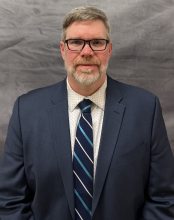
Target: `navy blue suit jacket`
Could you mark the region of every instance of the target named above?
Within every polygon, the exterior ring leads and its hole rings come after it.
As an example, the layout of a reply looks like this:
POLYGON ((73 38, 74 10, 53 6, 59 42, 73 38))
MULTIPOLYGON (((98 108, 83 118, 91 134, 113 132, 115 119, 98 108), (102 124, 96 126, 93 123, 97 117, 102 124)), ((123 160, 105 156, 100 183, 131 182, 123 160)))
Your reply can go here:
MULTIPOLYGON (((104 118, 94 186, 93 204, 92 206, 93 220, 174 220, 174 161, 171 149, 168 140, 159 102, 156 96, 142 89, 121 83, 108 77, 108 84, 106 94, 106 100, 104 118)), ((20 96, 15 103, 12 116, 9 125, 8 132, 3 155, 0 162, 0 220, 74 220, 75 213, 74 206, 73 174, 72 169, 72 159, 69 124, 66 80, 65 80, 54 85, 32 91, 25 95, 20 96)))

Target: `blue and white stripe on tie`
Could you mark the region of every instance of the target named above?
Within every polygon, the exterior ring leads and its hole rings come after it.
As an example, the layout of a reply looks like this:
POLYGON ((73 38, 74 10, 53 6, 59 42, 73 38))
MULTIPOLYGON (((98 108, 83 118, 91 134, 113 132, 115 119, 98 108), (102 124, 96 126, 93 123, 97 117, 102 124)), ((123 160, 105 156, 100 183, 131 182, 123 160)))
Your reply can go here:
POLYGON ((91 220, 92 218, 92 208, 93 186, 93 132, 92 128, 91 107, 91 101, 87 99, 84 99, 80 104, 79 102, 79 106, 81 110, 81 116, 78 125, 76 135, 74 151, 73 162, 74 183, 75 205, 75 219, 77 220, 81 219, 82 220, 91 220))

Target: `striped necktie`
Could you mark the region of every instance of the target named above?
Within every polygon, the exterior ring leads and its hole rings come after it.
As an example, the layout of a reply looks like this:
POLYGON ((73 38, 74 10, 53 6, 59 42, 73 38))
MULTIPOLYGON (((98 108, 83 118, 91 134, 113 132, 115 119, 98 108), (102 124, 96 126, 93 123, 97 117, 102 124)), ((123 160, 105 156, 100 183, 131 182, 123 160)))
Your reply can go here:
POLYGON ((75 143, 73 159, 74 186, 75 200, 75 220, 91 220, 92 218, 92 208, 93 186, 93 132, 92 128, 91 107, 91 101, 87 99, 84 99, 83 101, 79 103, 79 106, 81 110, 81 115, 77 128, 75 143))

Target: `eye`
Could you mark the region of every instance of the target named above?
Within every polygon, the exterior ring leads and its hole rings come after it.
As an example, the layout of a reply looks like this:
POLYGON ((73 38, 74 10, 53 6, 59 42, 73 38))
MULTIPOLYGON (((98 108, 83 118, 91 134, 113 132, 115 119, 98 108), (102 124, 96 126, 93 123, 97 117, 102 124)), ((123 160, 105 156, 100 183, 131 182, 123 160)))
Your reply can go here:
POLYGON ((96 46, 100 46, 103 45, 103 40, 95 39, 97 40, 93 40, 91 41, 92 45, 96 46))
POLYGON ((78 46, 83 44, 83 41, 82 40, 78 40, 74 39, 75 40, 69 40, 69 44, 78 46))

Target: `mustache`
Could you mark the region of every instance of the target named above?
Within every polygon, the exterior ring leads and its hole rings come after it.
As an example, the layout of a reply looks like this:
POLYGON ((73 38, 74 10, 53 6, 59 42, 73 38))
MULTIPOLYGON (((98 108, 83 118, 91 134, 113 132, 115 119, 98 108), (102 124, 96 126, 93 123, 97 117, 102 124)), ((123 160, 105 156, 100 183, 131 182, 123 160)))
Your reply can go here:
POLYGON ((92 64, 100 66, 101 62, 96 60, 90 59, 81 59, 77 61, 75 61, 73 66, 76 67, 78 65, 91 64, 92 64))

